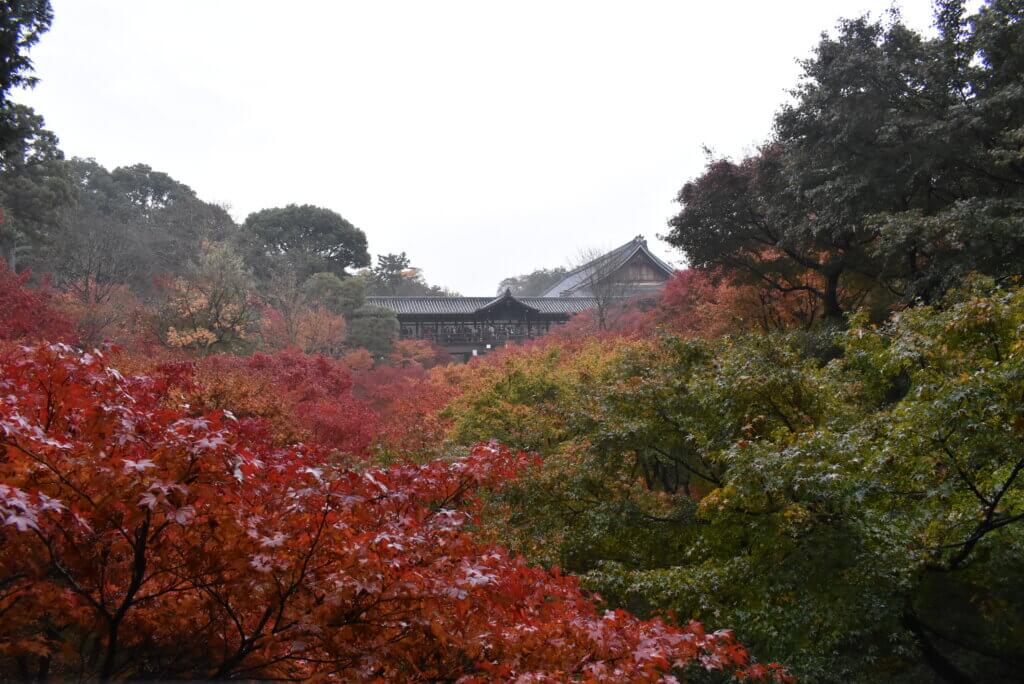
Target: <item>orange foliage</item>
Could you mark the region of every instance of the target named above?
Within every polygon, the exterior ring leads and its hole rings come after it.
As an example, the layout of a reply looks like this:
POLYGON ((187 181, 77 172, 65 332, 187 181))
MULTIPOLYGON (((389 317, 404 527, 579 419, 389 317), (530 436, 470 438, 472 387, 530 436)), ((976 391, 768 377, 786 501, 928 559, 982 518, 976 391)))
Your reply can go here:
POLYGON ((344 365, 353 371, 364 370, 368 370, 372 368, 374 364, 374 359, 371 353, 362 347, 351 351, 342 356, 341 360, 344 365))
POLYGON ((388 360, 392 365, 401 366, 409 365, 414 363, 426 368, 450 362, 452 357, 447 351, 426 340, 409 339, 394 341, 388 360))
POLYGON ((261 324, 261 333, 265 344, 271 349, 296 348, 307 354, 337 355, 341 350, 346 334, 346 323, 343 317, 333 313, 321 306, 310 308, 304 308, 290 318, 285 317, 282 313, 271 307, 265 308, 261 324))
POLYGON ((553 330, 550 339, 570 348, 578 348, 586 338, 629 339, 647 339, 661 329, 680 335, 712 338, 735 333, 759 330, 764 332, 808 326, 815 320, 818 305, 814 297, 803 291, 785 293, 753 285, 739 284, 734 278, 722 273, 690 269, 678 272, 669 280, 654 306, 642 302, 630 301, 611 307, 606 316, 606 327, 601 331, 594 312, 586 311, 576 315, 567 323, 553 330))
POLYGON ((653 321, 676 332, 709 338, 736 332, 752 330, 770 331, 810 325, 814 319, 817 309, 817 301, 807 293, 800 291, 785 293, 752 285, 739 284, 727 274, 690 269, 678 272, 667 284, 658 305, 652 312, 653 321))

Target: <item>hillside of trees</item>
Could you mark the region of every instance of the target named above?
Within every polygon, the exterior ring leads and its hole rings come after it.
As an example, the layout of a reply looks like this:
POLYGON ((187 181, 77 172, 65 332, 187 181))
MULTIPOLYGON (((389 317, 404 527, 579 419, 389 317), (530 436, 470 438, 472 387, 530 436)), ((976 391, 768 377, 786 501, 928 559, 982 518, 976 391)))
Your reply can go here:
MULTIPOLYGON (((366 295, 453 294, 427 284, 404 253, 369 257, 367 234, 327 208, 293 205, 256 211, 240 224, 180 182, 143 164, 110 170, 88 159, 65 159, 39 114, 9 100, 11 90, 35 79, 29 53, 53 18, 47 1, 0 4, 0 248, 0 679, 259 679, 368 681, 1017 682, 1024 654, 1024 1, 988 0, 975 12, 952 0, 936 3, 935 33, 922 36, 895 17, 847 19, 821 38, 765 143, 745 159, 714 158, 681 188, 665 237, 688 261, 654 302, 619 302, 600 314, 585 311, 541 339, 456 365, 427 343, 398 339, 394 315, 365 305, 366 295)), ((564 272, 542 268, 501 283, 518 295, 536 294, 564 272)))

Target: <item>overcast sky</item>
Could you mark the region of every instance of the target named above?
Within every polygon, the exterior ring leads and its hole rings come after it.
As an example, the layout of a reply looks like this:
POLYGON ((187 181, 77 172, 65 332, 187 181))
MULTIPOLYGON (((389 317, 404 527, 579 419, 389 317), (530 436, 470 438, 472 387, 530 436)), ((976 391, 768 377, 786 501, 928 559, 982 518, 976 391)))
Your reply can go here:
MULTIPOLYGON (((405 251, 430 281, 471 295, 492 293, 502 278, 544 267, 567 265, 585 248, 613 247, 643 233, 666 259, 681 265, 682 256, 655 238, 675 212, 674 195, 704 165, 703 145, 721 154, 740 156, 769 135, 772 116, 800 74, 797 62, 840 17, 884 13, 892 4, 885 0, 804 0, 708 2, 598 1, 345 2, 225 0, 53 0, 55 24, 32 53, 41 84, 17 99, 36 108, 60 137, 65 154, 92 157, 109 167, 143 162, 191 186, 203 199, 228 205, 237 220, 258 209, 298 202, 331 207, 367 233, 372 254, 405 251)), ((931 24, 930 0, 906 0, 900 5, 905 22, 923 30, 931 24)))

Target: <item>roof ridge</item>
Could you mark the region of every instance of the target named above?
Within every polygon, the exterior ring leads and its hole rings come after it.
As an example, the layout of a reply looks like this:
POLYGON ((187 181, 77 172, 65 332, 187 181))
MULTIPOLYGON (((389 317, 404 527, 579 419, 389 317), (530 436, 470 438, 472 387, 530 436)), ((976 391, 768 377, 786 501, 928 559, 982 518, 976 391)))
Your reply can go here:
POLYGON ((641 234, 628 242, 614 249, 591 260, 567 273, 556 283, 548 287, 544 292, 544 296, 571 296, 575 292, 588 286, 588 282, 600 267, 609 273, 616 271, 621 268, 637 254, 642 253, 652 262, 654 266, 662 270, 666 275, 671 276, 676 270, 654 254, 647 245, 647 241, 641 234))
POLYGON ((563 278, 563 280, 589 267, 597 262, 612 256, 620 251, 637 243, 637 239, 635 238, 628 242, 598 256, 568 272, 563 278))

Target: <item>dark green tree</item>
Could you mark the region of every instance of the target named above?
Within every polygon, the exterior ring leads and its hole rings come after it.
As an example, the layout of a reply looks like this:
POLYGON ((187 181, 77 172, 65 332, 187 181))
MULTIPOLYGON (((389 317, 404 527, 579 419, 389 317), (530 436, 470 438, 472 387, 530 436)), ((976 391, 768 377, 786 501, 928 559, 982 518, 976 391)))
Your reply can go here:
POLYGON ((29 108, 21 105, 11 105, 6 111, 9 128, 0 151, 0 254, 13 271, 25 262, 36 263, 48 246, 52 244, 62 222, 62 210, 71 203, 74 194, 71 180, 55 135, 46 129, 42 118, 29 108))
POLYGON ((372 294, 393 296, 398 294, 399 290, 406 279, 410 278, 414 273, 410 261, 405 252, 398 254, 391 253, 377 256, 377 264, 371 268, 370 273, 372 294))
POLYGON ((68 165, 74 182, 76 202, 64 215, 60 231, 49 246, 45 267, 56 275, 60 284, 79 291, 89 299, 100 289, 119 283, 128 283, 141 293, 151 294, 153 277, 179 275, 191 269, 206 242, 224 242, 233 236, 236 226, 224 208, 200 200, 191 188, 163 173, 141 164, 109 171, 92 159, 73 159, 68 165))
POLYGON ((1024 92, 1016 66, 1021 58, 1022 2, 996 0, 968 18, 959 2, 943 2, 937 7, 938 37, 928 40, 894 20, 886 24, 862 18, 842 22, 835 37, 825 35, 807 62, 793 102, 776 115, 774 137, 754 156, 742 161, 712 160, 701 177, 685 185, 677 198, 683 210, 670 221, 669 241, 684 250, 695 267, 725 267, 778 290, 808 290, 820 300, 825 317, 839 318, 866 295, 930 301, 972 269, 1001 276, 1019 273, 1024 262, 1024 167, 1020 153, 1024 124, 1024 92))
POLYGON ((12 136, 18 136, 20 132, 18 117, 9 98, 10 91, 17 87, 33 87, 38 80, 34 75, 32 62, 28 55, 30 49, 50 27, 54 15, 49 0, 4 0, 0 5, 0 147, 6 148, 12 136))
POLYGON ((346 345, 352 348, 364 348, 376 357, 381 357, 387 354, 399 333, 399 323, 395 314, 390 310, 382 307, 366 305, 354 312, 348 320, 347 336, 346 345))
POLYGON ((334 211, 310 205, 292 205, 286 207, 266 209, 250 214, 242 226, 240 236, 243 255, 260 280, 268 279, 274 271, 292 270, 301 283, 314 273, 329 272, 344 278, 347 268, 369 266, 366 234, 334 211))
POLYGON ((369 269, 367 294, 382 296, 454 296, 453 292, 442 287, 428 284, 424 279, 420 269, 412 266, 405 252, 397 254, 391 253, 377 256, 377 265, 369 269))
POLYGON ((354 312, 362 307, 365 303, 366 279, 361 275, 342 279, 332 273, 316 273, 303 283, 302 288, 308 303, 326 307, 329 311, 350 318, 354 312))
POLYGON ((236 228, 235 223, 224 208, 201 200, 190 187, 144 164, 139 164, 128 167, 120 167, 111 172, 111 179, 124 200, 136 224, 143 253, 135 255, 150 274, 181 273, 194 262, 204 242, 220 242, 232 238, 236 228))

